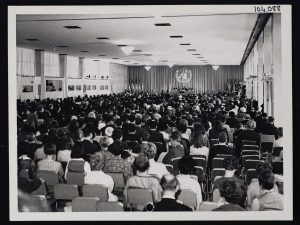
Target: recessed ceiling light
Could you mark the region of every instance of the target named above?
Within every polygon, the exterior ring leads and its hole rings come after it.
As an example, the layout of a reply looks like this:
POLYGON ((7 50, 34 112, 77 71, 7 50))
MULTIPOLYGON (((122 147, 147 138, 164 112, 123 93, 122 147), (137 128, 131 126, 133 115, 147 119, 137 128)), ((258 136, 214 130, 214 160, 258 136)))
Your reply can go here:
POLYGON ((168 62, 168 60, 161 60, 161 62, 168 62))
POLYGON ((169 23, 157 23, 153 25, 157 26, 171 26, 171 24, 169 23))
POLYGON ((179 45, 192 45, 189 43, 182 43, 179 45))
POLYGON ((127 60, 125 61, 123 62, 132 62, 127 60))
POLYGON ((151 54, 143 54, 146 56, 154 56, 151 54))
POLYGON ((100 61, 98 60, 92 60, 95 61, 100 61))
POLYGON ((85 53, 90 51, 84 50, 79 52, 85 53))
POLYGON ((39 41, 39 39, 33 38, 29 38, 24 40, 31 41, 39 41))
POLYGON ((62 45, 60 46, 56 46, 60 48, 66 48, 70 46, 66 46, 62 45))
POLYGON ((35 49, 35 51, 44 51, 44 49, 35 49))
POLYGON ((97 55, 101 57, 105 56, 107 55, 97 55))
POLYGON ((136 65, 140 63, 132 63, 136 65))
POLYGON ((120 59, 118 58, 111 58, 114 59, 120 59))
POLYGON ((194 55, 202 55, 198 53, 194 53, 196 54, 191 54, 194 55))
POLYGON ((63 54, 58 54, 63 56, 65 55, 67 55, 69 54, 61 53, 63 54))
POLYGON ((202 56, 198 57, 196 58, 205 58, 202 56))
POLYGON ((187 49, 187 51, 196 51, 196 49, 187 49))
POLYGON ((105 37, 97 37, 97 39, 102 40, 106 40, 110 38, 105 37))
POLYGON ((116 46, 123 47, 128 46, 126 45, 118 45, 116 46))
POLYGON ((141 50, 135 49, 137 50, 133 50, 133 52, 142 52, 142 50, 141 50))
POLYGON ((170 38, 183 38, 183 36, 179 35, 171 35, 170 38))
POLYGON ((81 27, 77 26, 64 26, 65 28, 70 29, 81 29, 81 27))

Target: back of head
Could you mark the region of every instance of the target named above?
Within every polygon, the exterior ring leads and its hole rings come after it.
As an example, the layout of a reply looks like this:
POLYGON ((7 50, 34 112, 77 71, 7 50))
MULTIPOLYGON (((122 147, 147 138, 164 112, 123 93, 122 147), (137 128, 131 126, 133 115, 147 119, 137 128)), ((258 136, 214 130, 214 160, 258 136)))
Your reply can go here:
POLYGON ((26 136, 26 140, 29 142, 35 141, 36 137, 34 133, 33 132, 29 132, 26 136))
POLYGON ((130 123, 129 125, 128 123, 128 130, 130 133, 134 133, 136 130, 136 126, 134 124, 130 123))
POLYGON ((179 123, 177 127, 179 132, 184 133, 187 131, 187 125, 183 123, 179 123))
POLYGON ((97 152, 93 154, 90 158, 90 163, 89 161, 92 170, 95 171, 99 171, 103 169, 104 165, 104 158, 101 152, 97 152))
POLYGON ((170 191, 175 192, 179 186, 179 182, 177 178, 172 174, 167 174, 163 176, 160 182, 161 188, 162 186, 163 191, 170 191))
POLYGON ((145 172, 149 167, 149 161, 147 155, 143 153, 140 153, 136 159, 135 157, 134 163, 135 164, 133 164, 136 169, 140 172, 145 172))
POLYGON ((62 149, 67 150, 71 150, 73 148, 74 144, 73 140, 71 139, 73 138, 63 138, 62 143, 62 149))
POLYGON ((156 129, 157 128, 157 124, 156 120, 151 120, 149 123, 150 130, 151 129, 156 129))
POLYGON ((111 136, 114 141, 122 138, 123 134, 122 136, 122 131, 118 129, 114 129, 112 133, 112 136, 111 136))
POLYGON ((143 132, 142 136, 142 140, 145 141, 149 141, 150 137, 150 134, 149 133, 145 131, 146 132, 143 132))
POLYGON ((194 166, 196 166, 195 160, 190 156, 183 156, 178 162, 178 167, 181 174, 192 174, 194 171, 194 166))
POLYGON ((274 117, 272 116, 271 115, 268 119, 269 124, 270 123, 274 123, 274 117))
POLYGON ((178 141, 180 141, 181 137, 180 133, 177 131, 173 131, 170 136, 170 139, 178 141))
POLYGON ((205 146, 206 143, 205 142, 204 136, 200 133, 197 133, 193 138, 193 143, 196 148, 199 148, 205 146))
POLYGON ((259 175, 258 173, 258 178, 259 184, 263 189, 267 190, 271 190, 274 186, 275 181, 275 177, 272 171, 266 170, 267 171, 262 171, 259 175))
POLYGON ((222 143, 226 143, 227 140, 227 136, 226 132, 221 132, 219 136, 219 142, 222 143))
POLYGON ((44 146, 44 153, 47 155, 55 155, 56 153, 56 145, 53 143, 48 142, 48 144, 47 142, 44 146))
POLYGON ((225 170, 229 170, 231 171, 235 169, 237 169, 237 161, 235 156, 228 156, 230 157, 226 157, 223 162, 223 167, 224 165, 225 170))
POLYGON ((216 131, 221 131, 222 129, 222 124, 220 120, 216 120, 213 125, 213 129, 216 131))
POLYGON ((110 145, 109 144, 108 151, 109 151, 116 156, 122 155, 121 154, 125 149, 125 144, 122 142, 118 140, 116 141, 110 145))
POLYGON ((150 142, 146 143, 142 143, 141 146, 141 150, 149 159, 153 159, 155 157, 157 150, 156 145, 150 142))
POLYGON ((255 129, 256 125, 256 122, 254 120, 250 119, 249 121, 248 119, 247 126, 249 129, 255 129))
POLYGON ((228 178, 223 181, 220 187, 220 193, 221 197, 225 198, 226 201, 231 204, 238 204, 242 206, 244 205, 244 202, 246 198, 246 188, 242 181, 232 178, 228 178))
POLYGON ((85 150, 84 148, 84 144, 83 146, 82 142, 75 142, 75 143, 72 149, 71 154, 71 158, 82 158, 84 155, 85 150))

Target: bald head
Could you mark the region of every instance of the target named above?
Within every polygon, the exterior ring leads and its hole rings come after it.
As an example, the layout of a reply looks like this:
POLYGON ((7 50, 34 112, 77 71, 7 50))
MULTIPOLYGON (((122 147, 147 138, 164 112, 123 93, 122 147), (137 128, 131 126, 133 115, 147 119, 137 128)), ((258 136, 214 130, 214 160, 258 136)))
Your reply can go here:
POLYGON ((172 174, 167 174, 163 176, 160 183, 163 190, 164 191, 171 191, 175 192, 177 189, 179 185, 179 183, 176 177, 172 174))

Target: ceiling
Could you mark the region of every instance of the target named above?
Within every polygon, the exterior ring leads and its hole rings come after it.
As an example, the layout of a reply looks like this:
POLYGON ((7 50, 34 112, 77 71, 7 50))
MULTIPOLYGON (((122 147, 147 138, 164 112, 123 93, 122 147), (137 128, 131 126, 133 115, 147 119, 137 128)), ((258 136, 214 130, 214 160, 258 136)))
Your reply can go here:
POLYGON ((49 15, 45 14, 41 15, 17 15, 17 46, 35 49, 43 49, 47 51, 113 62, 126 65, 165 65, 169 64, 188 65, 240 65, 241 60, 257 18, 257 14, 248 14, 244 13, 238 14, 191 14, 187 13, 165 14, 161 17, 151 13, 124 13, 114 14, 71 14, 49 15), (141 50, 141 52, 132 52, 130 55, 126 56, 118 45, 126 45, 135 47, 135 50, 141 50), (155 26, 154 23, 170 23, 172 26, 155 26), (68 29, 63 26, 77 26, 82 29, 68 29), (169 38, 175 35, 179 35, 183 38, 169 38), (105 37, 110 38, 100 40, 96 37, 105 37), (29 41, 25 39, 38 39, 38 41, 29 41), (188 49, 196 49, 196 51, 188 51, 188 49), (191 45, 179 45, 187 43, 191 45), (69 46, 63 48, 57 46, 69 46), (159 58, 158 62, 154 57, 159 58))

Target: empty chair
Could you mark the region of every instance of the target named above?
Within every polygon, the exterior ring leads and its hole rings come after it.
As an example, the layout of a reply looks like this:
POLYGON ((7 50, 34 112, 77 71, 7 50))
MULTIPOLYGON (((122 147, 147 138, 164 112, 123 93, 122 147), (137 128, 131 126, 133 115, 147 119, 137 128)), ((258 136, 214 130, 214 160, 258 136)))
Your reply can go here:
POLYGON ((275 136, 274 135, 270 135, 262 134, 260 135, 261 139, 261 150, 262 152, 266 152, 271 153, 273 149, 273 145, 275 138, 275 136))
POLYGON ((45 182, 47 188, 47 192, 50 194, 53 194, 54 191, 53 190, 55 185, 59 184, 59 175, 56 173, 52 171, 39 171, 38 169, 37 173, 37 177, 40 178, 42 178, 45 182))
POLYGON ((211 180, 214 181, 214 178, 217 176, 222 176, 222 178, 225 174, 225 169, 223 168, 216 168, 212 170, 211 173, 211 180))
POLYGON ((212 161, 212 169, 219 168, 224 168, 223 164, 224 158, 213 158, 212 161))
POLYGON ((188 206, 193 209, 195 210, 197 207, 197 201, 196 194, 190 190, 181 190, 181 191, 178 197, 178 200, 183 202, 184 205, 188 206))
POLYGON ((173 165, 168 164, 164 164, 169 173, 174 174, 174 170, 173 165))
POLYGON ((61 200, 66 201, 72 201, 73 198, 78 197, 79 197, 79 192, 78 187, 77 185, 63 184, 58 184, 54 186, 54 197, 56 201, 56 205, 55 207, 56 209, 58 205, 61 200))
POLYGON ((260 162, 264 162, 261 160, 256 160, 248 159, 247 161, 246 159, 245 166, 246 171, 250 169, 255 169, 257 164, 260 162))
POLYGON ((252 179, 257 178, 257 174, 256 169, 251 169, 247 170, 245 178, 247 184, 249 185, 251 183, 252 179))
POLYGON ((273 169, 273 173, 276 174, 283 175, 283 161, 275 161, 277 162, 273 162, 272 165, 273 169))
POLYGON ((101 186, 103 185, 95 184, 87 184, 82 187, 82 196, 85 197, 96 197, 100 200, 98 201, 108 201, 108 191, 107 187, 101 186))
POLYGON ((123 190, 125 186, 125 184, 124 177, 122 173, 105 173, 110 176, 111 176, 114 182, 114 190, 123 190))
POLYGON ((84 185, 84 181, 85 173, 73 172, 67 172, 66 176, 67 184, 75 184, 79 186, 80 187, 84 185))
POLYGON ((140 188, 129 188, 127 191, 127 200, 130 205, 130 210, 132 210, 134 208, 139 210, 143 210, 144 206, 150 202, 154 202, 152 194, 152 190, 148 189, 140 188))
POLYGON ((218 205, 218 204, 214 202, 203 201, 200 205, 199 207, 199 211, 211 211, 219 206, 218 205))
POLYGON ((96 209, 96 211, 103 212, 107 212, 120 211, 124 211, 124 207, 123 207, 122 203, 118 202, 103 202, 99 201, 101 202, 97 202, 96 209))
POLYGON ((72 199, 72 212, 96 212, 97 210, 97 202, 100 200, 96 197, 77 197, 72 199))

